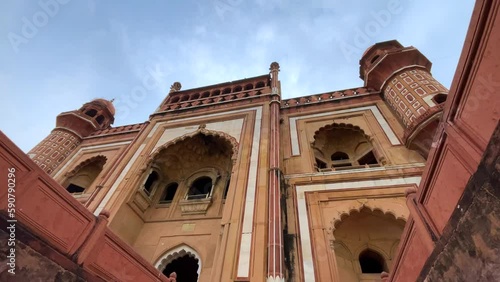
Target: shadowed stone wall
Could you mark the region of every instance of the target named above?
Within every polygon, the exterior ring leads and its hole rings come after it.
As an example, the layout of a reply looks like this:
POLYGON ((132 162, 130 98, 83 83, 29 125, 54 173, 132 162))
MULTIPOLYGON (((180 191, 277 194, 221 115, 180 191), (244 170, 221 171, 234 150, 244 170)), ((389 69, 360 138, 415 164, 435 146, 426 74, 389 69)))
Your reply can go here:
MULTIPOLYGON (((9 267, 6 267, 6 262, 2 261, 0 267, 0 281, 9 281, 13 282, 20 281, 45 281, 49 282, 84 281, 86 280, 65 269, 53 261, 49 259, 47 254, 43 255, 16 239, 16 266, 14 275, 8 272, 9 267)), ((0 248, 0 258, 6 258, 9 252, 9 245, 1 243, 0 248)), ((5 232, 5 228, 0 229, 0 242, 8 242, 9 234, 5 232)), ((24 234, 20 234, 18 225, 16 231, 16 236, 27 236, 24 234)), ((39 245, 43 248, 50 249, 50 248, 42 243, 39 245)), ((74 265, 72 266, 78 268, 74 265)))
POLYGON ((500 123, 498 124, 476 173, 470 178, 465 191, 444 231, 443 235, 437 243, 434 251, 427 261, 418 281, 500 281, 500 154, 500 123))

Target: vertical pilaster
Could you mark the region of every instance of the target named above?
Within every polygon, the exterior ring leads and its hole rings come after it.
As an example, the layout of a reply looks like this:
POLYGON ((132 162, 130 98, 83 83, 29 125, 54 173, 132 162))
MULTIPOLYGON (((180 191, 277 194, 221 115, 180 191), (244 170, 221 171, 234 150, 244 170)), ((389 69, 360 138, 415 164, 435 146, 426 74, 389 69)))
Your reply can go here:
POLYGON ((279 63, 273 62, 270 67, 272 92, 273 94, 270 104, 270 125, 269 172, 269 181, 268 185, 269 197, 269 207, 268 236, 268 266, 267 281, 284 281, 284 276, 283 269, 284 267, 282 225, 281 220, 280 185, 281 172, 280 167, 280 147, 279 132, 280 110, 280 89, 278 77, 279 67, 279 63))

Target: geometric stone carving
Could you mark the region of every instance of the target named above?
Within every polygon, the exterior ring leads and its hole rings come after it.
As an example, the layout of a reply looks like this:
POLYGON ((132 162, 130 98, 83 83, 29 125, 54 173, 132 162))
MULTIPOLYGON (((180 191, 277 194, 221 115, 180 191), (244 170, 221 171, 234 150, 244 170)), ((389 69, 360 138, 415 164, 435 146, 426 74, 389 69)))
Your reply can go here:
POLYGON ((206 214, 206 213, 212 202, 212 198, 207 198, 203 199, 190 199, 188 200, 184 199, 179 201, 179 205, 181 209, 182 214, 185 215, 202 214, 206 214))

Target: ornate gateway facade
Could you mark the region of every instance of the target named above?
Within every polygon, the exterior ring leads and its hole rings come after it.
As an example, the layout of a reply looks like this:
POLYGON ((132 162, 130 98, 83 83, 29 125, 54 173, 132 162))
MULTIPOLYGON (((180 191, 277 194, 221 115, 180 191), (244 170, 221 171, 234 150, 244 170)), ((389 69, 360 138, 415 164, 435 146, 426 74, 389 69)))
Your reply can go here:
POLYGON ((419 186, 425 162, 449 91, 432 77, 430 61, 414 47, 404 47, 395 40, 376 44, 369 48, 360 60, 360 76, 365 84, 357 88, 311 95, 290 99, 282 99, 278 63, 271 63, 270 74, 183 91, 179 82, 174 83, 166 98, 145 123, 113 127, 115 110, 112 103, 103 99, 92 100, 77 110, 61 113, 51 134, 27 154, 89 210, 98 216, 104 209, 109 212, 109 228, 143 257, 166 275, 176 272, 179 281, 284 281, 285 277, 290 281, 378 281, 382 271, 390 272, 409 213, 404 190, 419 186))
POLYGON ((115 110, 111 101, 97 99, 83 105, 80 109, 59 114, 53 131, 26 155, 0 131, 0 183, 9 189, 0 189, 0 229, 1 253, 0 281, 122 281, 126 282, 247 281, 320 281, 324 282, 379 281, 500 281, 500 124, 500 80, 498 47, 500 40, 499 1, 477 0, 450 92, 432 78, 430 62, 415 48, 402 46, 396 41, 378 43, 369 48, 360 59, 360 76, 365 84, 356 88, 282 100, 278 63, 272 63, 268 74, 246 79, 193 89, 183 90, 180 83, 174 83, 168 95, 144 123, 113 127, 115 110))

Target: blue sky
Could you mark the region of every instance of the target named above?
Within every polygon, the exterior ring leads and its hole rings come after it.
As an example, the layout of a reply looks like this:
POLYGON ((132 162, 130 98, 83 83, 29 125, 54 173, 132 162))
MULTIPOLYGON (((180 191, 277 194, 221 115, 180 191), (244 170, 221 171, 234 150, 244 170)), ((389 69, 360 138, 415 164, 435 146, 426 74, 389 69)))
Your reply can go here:
POLYGON ((146 121, 167 94, 170 84, 179 80, 186 89, 265 74, 273 61, 279 62, 281 67, 282 96, 286 98, 362 86, 363 82, 359 77, 359 59, 366 48, 377 42, 396 39, 406 46, 415 46, 433 62, 432 74, 448 88, 451 84, 469 23, 474 1, 391 0, 387 1, 293 0, 126 1, 110 0, 5 0, 0 3, 0 102, 3 107, 0 129, 27 153, 55 127, 55 119, 58 113, 75 109, 95 98, 116 99, 115 126, 146 121))

